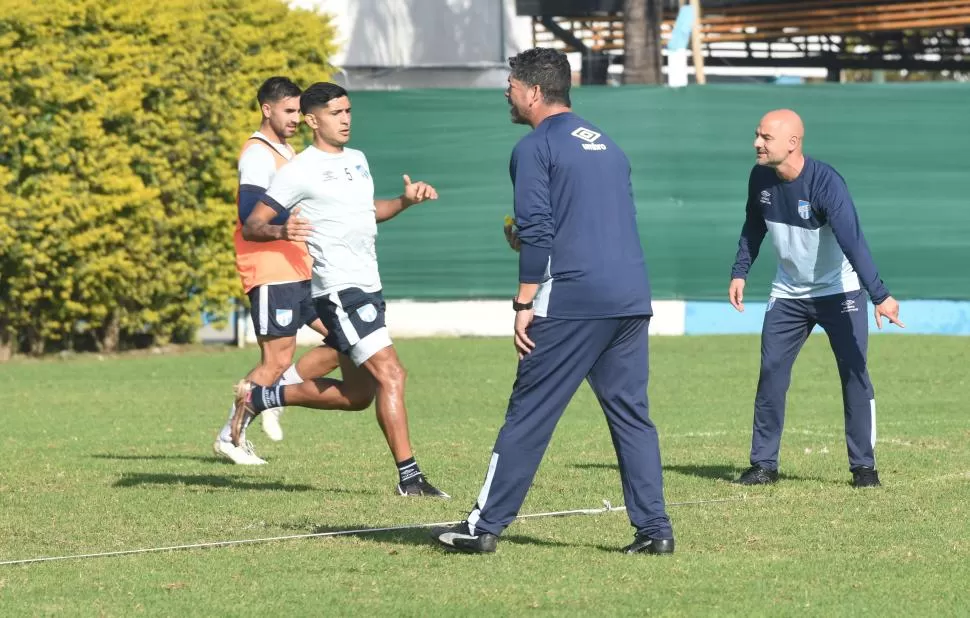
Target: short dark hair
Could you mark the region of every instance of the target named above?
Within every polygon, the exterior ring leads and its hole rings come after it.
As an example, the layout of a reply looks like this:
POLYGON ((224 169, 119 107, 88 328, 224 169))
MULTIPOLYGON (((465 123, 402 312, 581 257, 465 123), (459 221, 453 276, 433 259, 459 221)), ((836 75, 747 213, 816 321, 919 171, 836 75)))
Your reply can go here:
POLYGON ((325 107, 332 100, 349 95, 343 87, 336 84, 328 82, 319 82, 312 85, 305 90, 301 96, 300 103, 301 112, 305 115, 320 107, 325 107))
POLYGON ((260 87, 257 94, 257 99, 260 105, 267 103, 276 102, 288 97, 297 97, 301 95, 301 89, 292 81, 288 78, 280 76, 275 76, 266 80, 260 87))
POLYGON ((509 59, 509 64, 511 68, 511 77, 529 86, 539 86, 544 100, 547 104, 559 104, 567 106, 571 106, 569 95, 571 83, 571 71, 567 57, 563 52, 549 48, 532 48, 524 51, 509 59))

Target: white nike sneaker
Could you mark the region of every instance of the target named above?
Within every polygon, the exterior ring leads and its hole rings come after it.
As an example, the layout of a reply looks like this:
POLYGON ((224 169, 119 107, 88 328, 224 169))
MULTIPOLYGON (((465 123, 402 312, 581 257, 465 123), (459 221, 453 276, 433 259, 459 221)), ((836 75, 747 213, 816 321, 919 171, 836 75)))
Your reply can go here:
POLYGON ((279 420, 283 412, 283 407, 278 407, 265 410, 261 413, 262 424, 262 428, 265 434, 273 441, 281 441, 283 438, 283 432, 279 420))
POLYGON ((230 441, 221 440, 217 439, 213 445, 213 450, 215 454, 229 460, 238 465, 265 465, 267 462, 256 455, 252 443, 247 440, 244 446, 237 447, 230 441))

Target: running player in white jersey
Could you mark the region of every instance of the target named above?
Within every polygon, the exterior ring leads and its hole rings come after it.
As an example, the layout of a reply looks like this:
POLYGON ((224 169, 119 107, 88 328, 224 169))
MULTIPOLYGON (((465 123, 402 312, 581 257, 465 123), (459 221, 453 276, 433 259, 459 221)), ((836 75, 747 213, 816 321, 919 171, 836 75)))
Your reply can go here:
POLYGON ((246 220, 241 232, 246 240, 270 242, 279 240, 306 241, 313 262, 312 294, 317 312, 328 332, 326 343, 339 351, 343 380, 319 378, 301 384, 262 386, 247 378, 237 385, 232 435, 237 444, 242 429, 261 411, 289 404, 319 409, 363 410, 376 398, 377 417, 400 473, 397 491, 402 496, 450 497, 430 484, 416 463, 410 443, 404 393, 406 373, 397 356, 385 324, 385 308, 375 249, 377 223, 390 219, 412 205, 438 197, 434 188, 423 182, 413 183, 404 175, 405 193, 391 200, 374 200, 374 183, 364 153, 345 147, 350 138, 351 106, 346 90, 332 83, 316 83, 301 95, 300 106, 307 124, 313 131, 313 143, 279 171, 265 195, 246 220), (282 213, 290 213, 286 221, 279 224, 274 220, 282 213))
MULTIPOLYGON (((236 266, 244 290, 251 300, 251 315, 261 355, 260 362, 248 377, 261 384, 302 382, 301 375, 310 377, 325 375, 337 367, 337 352, 331 348, 321 347, 308 352, 293 366, 297 330, 306 324, 326 336, 326 332, 316 314, 310 294, 311 260, 304 243, 281 241, 270 243, 248 242, 241 236, 242 223, 265 192, 276 174, 296 154, 286 140, 297 132, 300 120, 299 104, 300 88, 288 78, 277 76, 266 80, 256 93, 262 116, 260 128, 243 143, 238 162, 239 186, 237 198, 238 214, 234 241, 236 266)), ((237 464, 248 465, 266 464, 243 435, 236 445, 231 438, 231 427, 228 419, 212 446, 216 454, 237 464)), ((283 408, 275 408, 264 413, 262 427, 271 440, 283 439, 279 419, 283 408)))

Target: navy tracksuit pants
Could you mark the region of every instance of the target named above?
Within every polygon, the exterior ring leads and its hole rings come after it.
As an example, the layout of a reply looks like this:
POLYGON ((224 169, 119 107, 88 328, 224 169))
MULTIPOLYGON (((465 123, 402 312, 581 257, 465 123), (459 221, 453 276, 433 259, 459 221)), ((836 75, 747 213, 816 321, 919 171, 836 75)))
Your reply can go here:
POLYGON ((836 358, 842 385, 846 439, 850 469, 861 467, 875 468, 874 447, 876 438, 874 393, 867 370, 868 318, 866 293, 861 291, 804 299, 771 298, 765 315, 761 343, 761 366, 755 405, 750 464, 777 471, 780 444, 784 421, 786 394, 790 384, 792 367, 798 353, 816 324, 824 328, 836 358))
POLYGON ((572 320, 536 317, 527 333, 536 347, 520 361, 504 424, 497 438, 483 487, 468 521, 473 530, 481 530, 498 535, 514 520, 525 498, 558 421, 567 405, 584 380, 588 380, 606 416, 618 460, 626 508, 632 524, 637 530, 654 538, 672 538, 671 525, 664 506, 661 463, 657 432, 648 415, 648 317, 572 320))

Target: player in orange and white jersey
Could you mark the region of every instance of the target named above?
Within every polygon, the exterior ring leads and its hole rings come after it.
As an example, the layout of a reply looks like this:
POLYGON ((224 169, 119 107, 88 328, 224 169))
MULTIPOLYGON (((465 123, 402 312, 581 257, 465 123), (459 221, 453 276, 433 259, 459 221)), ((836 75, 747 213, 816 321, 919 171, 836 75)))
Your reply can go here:
MULTIPOLYGON (((305 324, 325 336, 326 331, 316 314, 310 292, 312 262, 305 243, 282 240, 268 243, 246 241, 241 235, 241 225, 268 188, 277 171, 296 154, 286 140, 297 132, 300 121, 300 88, 286 77, 272 77, 264 82, 257 94, 262 116, 261 126, 243 143, 238 162, 239 186, 237 199, 238 213, 234 238, 237 271, 244 289, 251 302, 251 316, 261 354, 260 362, 249 374, 249 379, 258 384, 294 384, 302 382, 301 376, 314 377, 326 375, 338 367, 337 352, 331 348, 322 346, 310 351, 293 364, 297 332, 305 324)), ((230 427, 227 421, 213 445, 216 454, 238 464, 255 465, 267 463, 256 455, 250 442, 243 439, 238 447, 231 440, 230 427)), ((263 414, 262 427, 272 440, 282 440, 282 430, 278 421, 283 408, 275 408, 269 415, 263 414)))

